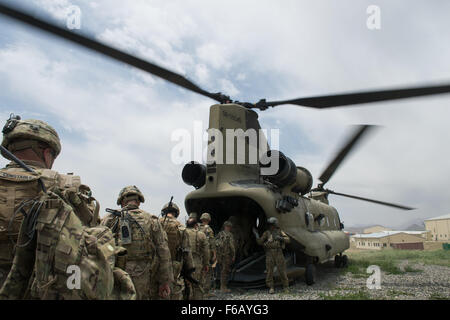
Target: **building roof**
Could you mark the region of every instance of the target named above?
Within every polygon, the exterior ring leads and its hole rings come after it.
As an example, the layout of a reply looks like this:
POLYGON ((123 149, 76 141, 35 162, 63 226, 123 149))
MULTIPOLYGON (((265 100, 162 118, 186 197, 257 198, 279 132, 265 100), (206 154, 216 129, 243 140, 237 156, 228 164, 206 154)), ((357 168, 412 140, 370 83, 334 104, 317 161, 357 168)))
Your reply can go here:
POLYGON ((402 233, 413 235, 420 235, 427 232, 428 231, 381 231, 381 232, 366 234, 357 234, 352 237, 361 238, 381 238, 397 234, 402 233))
POLYGON ((426 221, 437 220, 450 219, 450 214, 445 214, 447 215, 444 215, 432 218, 426 219, 424 220, 426 221))

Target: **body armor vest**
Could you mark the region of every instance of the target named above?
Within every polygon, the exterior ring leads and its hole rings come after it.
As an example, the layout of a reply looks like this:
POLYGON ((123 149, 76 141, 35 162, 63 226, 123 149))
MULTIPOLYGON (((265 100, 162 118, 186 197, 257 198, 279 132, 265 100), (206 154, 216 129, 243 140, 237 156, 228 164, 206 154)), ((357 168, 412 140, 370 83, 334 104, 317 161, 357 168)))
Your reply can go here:
POLYGON ((172 218, 161 218, 160 221, 163 228, 167 235, 168 239, 168 245, 172 261, 180 261, 182 257, 179 253, 182 245, 182 235, 180 229, 179 230, 180 223, 176 220, 172 218))
POLYGON ((107 226, 110 227, 116 236, 118 244, 127 249, 127 256, 126 260, 129 261, 143 260, 152 261, 155 255, 156 250, 150 237, 151 216, 139 209, 128 210, 128 217, 125 213, 124 218, 116 217, 106 223, 107 226), (120 224, 120 219, 128 219, 131 236, 131 243, 126 244, 122 244, 120 240, 120 232, 119 228, 120 224))
MULTIPOLYGON (((14 166, 10 166, 0 171, 0 263, 11 263, 14 255, 14 249, 19 231, 20 225, 23 219, 23 213, 16 210, 27 200, 35 199, 41 190, 37 179, 40 177, 48 190, 56 186, 63 188, 79 187, 80 181, 78 176, 61 175, 57 172, 52 170, 33 167, 34 170, 39 173, 39 176, 14 166)), ((25 205, 22 210, 26 212, 31 206, 25 205)))

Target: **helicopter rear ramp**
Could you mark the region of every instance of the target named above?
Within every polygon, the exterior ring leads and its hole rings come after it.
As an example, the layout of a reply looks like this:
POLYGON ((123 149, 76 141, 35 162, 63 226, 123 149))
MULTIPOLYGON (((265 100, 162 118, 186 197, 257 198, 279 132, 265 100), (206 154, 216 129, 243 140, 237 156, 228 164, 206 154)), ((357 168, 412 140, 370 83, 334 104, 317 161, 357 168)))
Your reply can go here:
MULTIPOLYGON (((266 255, 262 252, 258 252, 248 258, 241 261, 234 267, 230 277, 229 286, 248 289, 266 287, 266 255)), ((290 282, 304 274, 304 268, 298 266, 294 264, 294 258, 292 253, 286 253, 285 256, 287 274, 290 282)), ((274 275, 274 281, 276 285, 281 284, 281 280, 276 269, 274 275)))

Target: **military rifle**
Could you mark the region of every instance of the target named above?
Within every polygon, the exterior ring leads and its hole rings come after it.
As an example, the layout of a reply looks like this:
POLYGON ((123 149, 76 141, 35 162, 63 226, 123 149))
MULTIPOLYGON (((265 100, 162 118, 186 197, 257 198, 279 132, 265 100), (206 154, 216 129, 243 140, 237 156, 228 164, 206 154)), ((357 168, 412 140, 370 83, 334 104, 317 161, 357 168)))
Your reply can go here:
MULTIPOLYGON (((32 173, 37 175, 40 176, 38 173, 28 166, 22 161, 19 159, 7 149, 3 146, 0 145, 0 150, 4 153, 12 160, 16 163, 22 168, 28 172, 32 173)), ((45 186, 41 178, 39 176, 38 180, 38 182, 43 192, 46 193, 47 191, 45 186)))
POLYGON ((173 207, 172 204, 173 200, 173 196, 172 195, 168 204, 167 208, 166 208, 163 210, 161 210, 161 215, 165 215, 165 217, 163 223, 164 225, 165 223, 169 209, 173 207))

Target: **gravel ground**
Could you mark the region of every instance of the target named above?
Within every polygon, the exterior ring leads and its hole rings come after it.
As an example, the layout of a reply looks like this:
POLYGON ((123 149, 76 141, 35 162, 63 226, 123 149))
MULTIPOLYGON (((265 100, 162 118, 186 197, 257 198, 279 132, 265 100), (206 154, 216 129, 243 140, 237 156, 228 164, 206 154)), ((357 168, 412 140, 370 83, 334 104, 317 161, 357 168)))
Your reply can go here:
POLYGON ((231 294, 223 294, 218 291, 214 292, 215 296, 211 297, 212 300, 218 299, 223 300, 269 300, 273 299, 280 300, 312 300, 335 299, 385 299, 404 300, 411 299, 415 300, 438 299, 443 299, 450 300, 450 268, 443 266, 416 264, 409 264, 406 259, 399 264, 401 268, 407 265, 420 272, 408 272, 404 274, 387 274, 382 271, 381 284, 381 289, 377 289, 369 290, 366 285, 366 281, 369 276, 357 275, 333 267, 332 263, 328 263, 317 267, 316 278, 316 283, 310 287, 306 285, 302 277, 298 279, 291 286, 288 293, 284 293, 282 288, 276 288, 276 294, 268 294, 268 289, 263 289, 259 290, 255 289, 248 290, 238 289, 233 289, 231 294))

